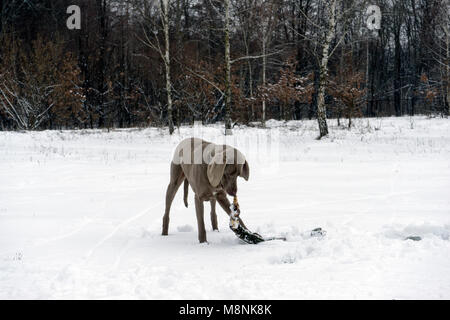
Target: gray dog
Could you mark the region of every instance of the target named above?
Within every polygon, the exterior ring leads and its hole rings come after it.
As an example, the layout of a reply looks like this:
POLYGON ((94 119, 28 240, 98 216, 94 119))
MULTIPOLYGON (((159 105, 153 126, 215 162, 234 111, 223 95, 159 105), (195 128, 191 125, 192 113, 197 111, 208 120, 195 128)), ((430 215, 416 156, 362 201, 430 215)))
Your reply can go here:
MULTIPOLYGON (((217 216, 215 210, 215 205, 217 200, 226 213, 230 216, 230 203, 226 195, 236 196, 237 190, 237 176, 243 177, 247 181, 249 177, 249 166, 243 155, 239 150, 227 145, 218 145, 196 138, 189 138, 182 141, 176 149, 171 163, 170 174, 170 182, 167 188, 166 194, 165 211, 163 219, 162 235, 168 235, 170 208, 175 195, 181 184, 184 182, 184 204, 188 206, 187 199, 189 184, 195 193, 195 204, 198 228, 198 238, 200 243, 207 242, 204 220, 204 201, 211 201, 211 219, 213 230, 217 230, 217 216)), ((240 224, 245 228, 243 222, 239 219, 240 224)))

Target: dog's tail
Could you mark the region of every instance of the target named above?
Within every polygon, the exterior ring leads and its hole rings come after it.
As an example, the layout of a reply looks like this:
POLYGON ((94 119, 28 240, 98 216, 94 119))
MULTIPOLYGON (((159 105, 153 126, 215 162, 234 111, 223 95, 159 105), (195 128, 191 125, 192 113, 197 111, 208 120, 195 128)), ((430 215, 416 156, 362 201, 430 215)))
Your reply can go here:
POLYGON ((185 179, 184 182, 184 203, 187 208, 188 206, 188 196, 189 184, 187 179, 185 179))

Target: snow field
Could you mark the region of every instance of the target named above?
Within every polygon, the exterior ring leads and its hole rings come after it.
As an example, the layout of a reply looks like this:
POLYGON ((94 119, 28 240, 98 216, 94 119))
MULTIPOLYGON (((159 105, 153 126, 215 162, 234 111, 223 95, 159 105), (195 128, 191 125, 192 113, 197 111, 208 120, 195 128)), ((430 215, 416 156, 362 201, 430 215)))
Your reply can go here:
POLYGON ((335 121, 330 121, 330 137, 317 142, 316 121, 268 121, 268 129, 236 127, 230 142, 244 152, 250 164, 250 181, 238 180, 238 192, 243 218, 249 228, 263 235, 284 235, 288 241, 274 241, 253 245, 242 244, 229 229, 227 217, 218 205, 219 232, 212 232, 209 220, 209 204, 205 203, 208 244, 198 244, 193 194, 190 189, 188 210, 184 207, 181 187, 172 205, 169 237, 160 236, 165 192, 169 177, 169 162, 177 142, 186 137, 202 134, 204 138, 220 143, 222 126, 214 125, 200 128, 184 126, 171 138, 165 129, 151 128, 147 129, 21 132, 0 132, 0 297, 4 299, 263 299, 450 299, 450 122, 446 119, 419 117, 367 119, 356 120, 352 131, 337 127, 335 121), (325 238, 310 238, 309 230, 320 226, 328 232, 325 238), (272 148, 267 152, 264 138, 272 137, 272 148), (403 240, 410 235, 421 236, 421 241, 403 240))

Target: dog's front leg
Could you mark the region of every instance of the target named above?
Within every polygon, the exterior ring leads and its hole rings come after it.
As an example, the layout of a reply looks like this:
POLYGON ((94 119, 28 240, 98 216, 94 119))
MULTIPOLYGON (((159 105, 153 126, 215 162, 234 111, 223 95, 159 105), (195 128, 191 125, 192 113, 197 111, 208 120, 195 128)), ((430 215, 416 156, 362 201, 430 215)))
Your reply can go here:
MULTIPOLYGON (((224 191, 220 191, 216 193, 216 198, 220 205, 226 213, 230 216, 231 212, 230 206, 231 204, 227 197, 225 192, 224 191)), ((245 228, 246 228, 244 222, 239 218, 238 217, 240 225, 245 228)))
POLYGON ((207 241, 206 237, 206 233, 204 221, 204 206, 203 201, 199 199, 199 198, 196 194, 195 197, 195 204, 196 212, 198 227, 198 238, 200 243, 203 243, 207 241))

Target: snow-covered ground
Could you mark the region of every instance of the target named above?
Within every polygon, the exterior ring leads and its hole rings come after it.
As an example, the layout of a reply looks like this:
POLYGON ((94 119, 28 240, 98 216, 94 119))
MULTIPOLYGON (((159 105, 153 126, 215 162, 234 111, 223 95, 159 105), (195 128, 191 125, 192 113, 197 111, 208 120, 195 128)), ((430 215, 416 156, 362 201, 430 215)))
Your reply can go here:
POLYGON ((359 119, 351 131, 336 127, 335 121, 330 121, 331 136, 321 141, 314 140, 317 134, 316 121, 281 122, 269 121, 270 129, 236 128, 230 142, 245 152, 250 164, 250 181, 239 180, 239 197, 243 218, 249 228, 264 235, 285 235, 288 241, 274 241, 251 245, 241 243, 229 229, 227 215, 218 207, 220 232, 212 232, 207 216, 208 244, 198 244, 192 190, 189 197, 190 208, 183 207, 181 188, 174 201, 168 238, 160 236, 165 192, 169 177, 169 161, 176 143, 185 137, 202 134, 207 139, 222 143, 221 126, 210 126, 203 129, 184 127, 171 138, 164 129, 97 130, 26 132, 0 132, 0 298, 13 299, 19 298, 44 299, 60 298, 117 299, 128 298, 161 299, 304 299, 316 298, 409 299, 450 299, 450 119, 406 118, 359 119), (320 226, 328 232, 325 238, 310 238, 307 231, 320 226), (409 236, 421 236, 421 241, 403 240, 409 236))

